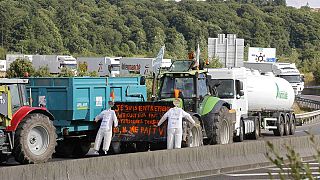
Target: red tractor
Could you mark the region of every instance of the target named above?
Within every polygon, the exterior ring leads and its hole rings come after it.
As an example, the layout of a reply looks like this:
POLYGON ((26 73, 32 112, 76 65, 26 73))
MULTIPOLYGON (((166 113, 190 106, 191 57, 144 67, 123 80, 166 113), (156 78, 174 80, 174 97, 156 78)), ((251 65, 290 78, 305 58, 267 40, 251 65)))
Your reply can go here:
POLYGON ((40 163, 48 161, 54 152, 56 144, 56 134, 53 122, 54 116, 43 107, 30 107, 29 105, 32 99, 27 100, 25 84, 29 81, 26 79, 11 79, 1 78, 0 81, 0 163, 6 161, 9 155, 13 155, 16 161, 22 164, 35 163, 40 163))

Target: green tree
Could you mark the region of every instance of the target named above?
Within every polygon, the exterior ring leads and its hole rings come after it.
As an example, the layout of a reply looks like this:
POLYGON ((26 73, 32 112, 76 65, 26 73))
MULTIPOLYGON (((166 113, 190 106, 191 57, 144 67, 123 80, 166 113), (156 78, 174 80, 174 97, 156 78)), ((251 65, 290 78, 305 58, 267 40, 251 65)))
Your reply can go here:
POLYGON ((36 77, 52 77, 52 74, 51 76, 50 71, 48 65, 44 66, 43 66, 39 68, 39 69, 34 72, 33 76, 36 77))
POLYGON ((31 76, 33 75, 35 70, 34 69, 31 62, 29 60, 23 59, 18 59, 14 61, 10 64, 9 70, 8 68, 7 72, 7 76, 10 78, 18 77, 22 77, 27 76, 25 75, 31 76))

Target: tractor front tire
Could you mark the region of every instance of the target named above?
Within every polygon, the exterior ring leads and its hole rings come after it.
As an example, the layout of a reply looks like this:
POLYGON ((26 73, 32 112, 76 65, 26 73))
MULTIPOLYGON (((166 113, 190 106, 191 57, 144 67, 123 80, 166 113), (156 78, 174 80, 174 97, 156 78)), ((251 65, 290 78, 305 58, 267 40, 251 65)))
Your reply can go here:
POLYGON ((233 141, 233 125, 231 120, 229 119, 227 114, 229 113, 228 107, 222 106, 220 110, 215 114, 213 127, 212 131, 213 131, 210 144, 231 144, 233 141))

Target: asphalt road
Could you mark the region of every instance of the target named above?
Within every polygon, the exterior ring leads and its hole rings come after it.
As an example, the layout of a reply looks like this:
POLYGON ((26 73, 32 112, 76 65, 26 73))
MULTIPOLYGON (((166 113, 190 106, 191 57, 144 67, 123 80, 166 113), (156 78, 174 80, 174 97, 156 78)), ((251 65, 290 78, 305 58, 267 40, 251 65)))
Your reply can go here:
MULTIPOLYGON (((288 171, 289 167, 288 166, 284 166, 283 171, 279 168, 275 166, 271 166, 273 167, 268 167, 250 170, 234 172, 225 174, 221 174, 217 175, 200 177, 194 178, 190 178, 193 180, 207 180, 211 179, 218 180, 246 180, 251 179, 260 180, 275 179, 273 180, 280 179, 281 179, 279 173, 283 174, 284 179, 293 179, 292 177, 288 176, 288 171)), ((319 170, 320 170, 319 162, 315 161, 310 161, 308 162, 303 162, 304 165, 308 165, 310 168, 311 173, 312 171, 312 176, 316 179, 320 179, 320 174, 319 170)))

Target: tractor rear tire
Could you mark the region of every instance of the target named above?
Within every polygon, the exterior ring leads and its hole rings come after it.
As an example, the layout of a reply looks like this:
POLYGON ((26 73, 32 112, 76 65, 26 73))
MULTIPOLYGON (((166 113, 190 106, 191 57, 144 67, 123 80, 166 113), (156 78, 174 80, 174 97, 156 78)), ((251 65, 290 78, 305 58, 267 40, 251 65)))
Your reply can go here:
POLYGON ((233 141, 233 124, 231 120, 229 119, 228 118, 229 109, 227 107, 223 106, 222 106, 220 110, 215 114, 214 118, 214 122, 212 132, 211 143, 209 144, 231 144, 233 141))
POLYGON ((42 114, 38 113, 33 113, 35 114, 30 114, 25 117, 20 123, 17 128, 15 136, 15 145, 13 153, 16 161, 22 164, 39 163, 43 163, 48 161, 52 156, 55 151, 56 141, 56 135, 55 128, 51 120, 46 116, 42 114))

